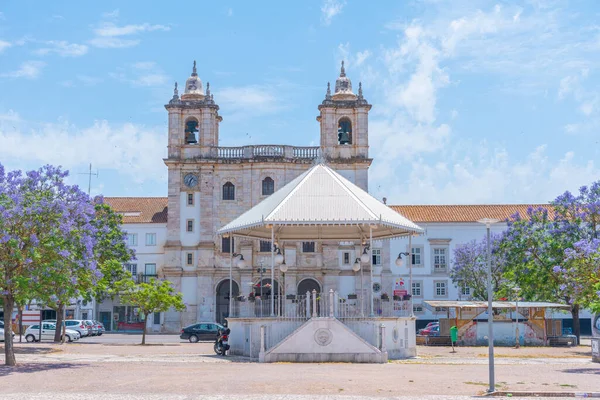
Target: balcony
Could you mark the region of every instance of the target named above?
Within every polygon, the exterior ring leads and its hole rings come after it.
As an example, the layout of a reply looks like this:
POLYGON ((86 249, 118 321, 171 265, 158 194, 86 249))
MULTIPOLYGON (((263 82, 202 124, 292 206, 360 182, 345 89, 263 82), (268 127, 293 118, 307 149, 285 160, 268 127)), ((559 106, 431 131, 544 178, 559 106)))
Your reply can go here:
POLYGON ((150 283, 150 280, 153 279, 158 279, 158 275, 156 274, 139 274, 136 276, 134 276, 136 283, 150 283))
POLYGON ((231 147, 203 147, 196 145, 185 145, 182 150, 182 157, 186 159, 193 158, 193 159, 220 160, 262 160, 266 159, 271 160, 311 161, 317 158, 320 153, 320 146, 301 147, 282 145, 254 145, 231 147))

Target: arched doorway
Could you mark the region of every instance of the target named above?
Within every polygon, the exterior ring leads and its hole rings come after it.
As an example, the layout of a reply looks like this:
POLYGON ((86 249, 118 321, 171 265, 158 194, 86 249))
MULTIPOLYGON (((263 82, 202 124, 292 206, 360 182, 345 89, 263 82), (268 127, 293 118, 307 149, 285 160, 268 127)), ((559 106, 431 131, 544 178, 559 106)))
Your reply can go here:
MULTIPOLYGON (((229 279, 225 279, 218 284, 216 291, 216 312, 215 319, 217 323, 223 324, 228 316, 229 314, 229 292, 230 288, 229 279)), ((233 280, 232 285, 233 293, 234 297, 239 296, 239 288, 237 283, 233 280)))
POLYGON ((309 278, 302 280, 298 285, 298 295, 304 295, 308 292, 312 293, 313 290, 317 290, 315 291, 320 294, 321 290, 319 283, 316 280, 311 278, 309 278))

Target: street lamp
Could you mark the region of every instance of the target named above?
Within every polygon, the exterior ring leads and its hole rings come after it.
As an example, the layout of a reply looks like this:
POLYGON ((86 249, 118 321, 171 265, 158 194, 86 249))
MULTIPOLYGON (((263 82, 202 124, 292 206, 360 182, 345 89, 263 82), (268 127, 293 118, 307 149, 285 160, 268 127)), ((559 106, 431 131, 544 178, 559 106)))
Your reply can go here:
POLYGON ((519 308, 518 310, 519 295, 520 287, 514 287, 511 289, 515 292, 516 300, 516 343, 515 348, 519 349, 520 348, 520 344, 519 321, 519 308))
POLYGON ((487 230, 487 276, 488 280, 487 284, 488 298, 488 336, 489 358, 489 387, 488 392, 492 393, 495 391, 494 362, 494 345, 493 340, 494 336, 493 329, 493 315, 492 304, 493 300, 492 285, 491 262, 490 229, 492 224, 499 222, 499 220, 490 218, 483 218, 483 219, 476 221, 485 225, 487 230))
POLYGON ((228 317, 232 315, 233 293, 232 288, 233 290, 233 281, 232 276, 233 262, 234 258, 240 257, 236 264, 238 268, 243 269, 246 267, 246 262, 242 254, 238 253, 233 253, 233 247, 230 242, 230 257, 229 280, 229 304, 228 317))

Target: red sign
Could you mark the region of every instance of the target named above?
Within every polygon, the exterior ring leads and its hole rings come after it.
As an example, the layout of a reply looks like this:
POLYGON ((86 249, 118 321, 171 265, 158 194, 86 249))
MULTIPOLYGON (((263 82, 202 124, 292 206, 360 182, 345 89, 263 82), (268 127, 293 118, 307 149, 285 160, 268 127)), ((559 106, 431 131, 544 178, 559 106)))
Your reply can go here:
POLYGON ((400 297, 408 294, 407 290, 394 290, 393 293, 394 296, 400 296, 400 297))

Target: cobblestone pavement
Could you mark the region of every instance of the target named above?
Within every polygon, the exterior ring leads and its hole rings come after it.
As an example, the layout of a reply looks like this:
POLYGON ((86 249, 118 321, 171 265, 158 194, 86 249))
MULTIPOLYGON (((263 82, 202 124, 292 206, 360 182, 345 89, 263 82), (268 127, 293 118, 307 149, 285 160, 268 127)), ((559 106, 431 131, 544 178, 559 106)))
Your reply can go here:
MULTIPOLYGON (((169 395, 166 398, 165 395, 145 394, 102 394, 102 400, 162 400, 166 399, 179 400, 228 400, 232 399, 239 400, 468 400, 474 398, 469 396, 413 396, 391 397, 355 396, 333 395, 324 396, 288 395, 258 395, 252 396, 238 395, 234 396, 226 395, 169 395)), ((46 400, 50 398, 59 398, 63 400, 78 400, 89 396, 89 393, 77 393, 73 394, 57 393, 41 393, 37 394, 25 393, 17 393, 1 397, 7 400, 46 400)), ((564 399, 560 397, 553 397, 549 398, 541 397, 535 397, 539 400, 551 400, 564 399)), ((530 398, 510 397, 513 399, 532 399, 530 398)))
MULTIPOLYGON (((421 395, 438 395, 434 399, 451 399, 483 393, 488 386, 487 347, 458 348, 454 354, 448 347, 418 347, 419 358, 380 364, 259 364, 240 357, 216 357, 212 351, 212 343, 191 344, 180 340, 177 336, 149 336, 149 346, 139 346, 139 336, 122 335, 108 335, 98 338, 85 338, 77 343, 58 345, 44 343, 16 344, 18 368, 0 367, 0 399, 51 398, 62 398, 67 399, 99 394, 105 399, 245 399, 355 399, 410 398, 429 398, 421 395)), ((499 391, 583 392, 600 391, 600 364, 591 363, 590 347, 582 346, 575 348, 496 348, 496 377, 499 391)))

